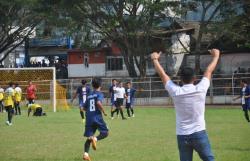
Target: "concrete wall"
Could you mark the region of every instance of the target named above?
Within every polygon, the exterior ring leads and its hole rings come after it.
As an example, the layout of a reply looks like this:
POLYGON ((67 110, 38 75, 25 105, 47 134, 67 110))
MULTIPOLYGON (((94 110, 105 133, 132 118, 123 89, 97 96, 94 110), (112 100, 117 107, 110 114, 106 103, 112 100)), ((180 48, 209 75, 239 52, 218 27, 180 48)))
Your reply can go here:
MULTIPOLYGON (((142 106, 165 106, 169 105, 172 106, 173 104, 173 102, 171 98, 169 97, 156 97, 152 98, 136 98, 135 101, 135 105, 142 106)), ((209 96, 207 96, 206 100, 206 104, 210 105, 214 104, 219 105, 239 105, 241 100, 233 101, 234 96, 215 96, 212 98, 209 96)), ((104 100, 105 105, 110 105, 110 103, 105 101, 104 100)))
POLYGON ((85 65, 83 64, 69 64, 68 67, 68 76, 72 78, 73 77, 84 77, 101 76, 105 76, 105 64, 89 64, 89 67, 85 67, 85 65))
MULTIPOLYGON (((231 54, 222 54, 218 65, 217 69, 220 69, 220 74, 231 74, 239 67, 247 69, 250 68, 250 53, 233 53, 231 54)), ((210 55, 201 55, 200 60, 200 66, 202 71, 204 71, 211 60, 212 59, 210 55)), ((187 55, 186 62, 187 65, 193 68, 195 67, 195 56, 193 55, 187 55)))

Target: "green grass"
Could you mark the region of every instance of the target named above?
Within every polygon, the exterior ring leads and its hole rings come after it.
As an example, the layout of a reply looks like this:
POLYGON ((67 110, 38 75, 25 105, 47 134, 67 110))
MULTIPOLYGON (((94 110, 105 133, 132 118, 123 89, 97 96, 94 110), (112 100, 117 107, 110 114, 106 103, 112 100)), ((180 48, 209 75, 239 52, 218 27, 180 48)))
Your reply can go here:
MULTIPOLYGON (((0 161, 80 161, 82 156, 83 144, 85 140, 82 135, 84 127, 80 120, 80 117, 77 109, 66 112, 59 112, 55 113, 49 112, 47 117, 31 117, 27 118, 26 114, 21 116, 16 116, 13 122, 13 126, 9 127, 4 124, 6 119, 6 113, 0 113, 0 161)), ((158 108, 136 108, 136 117, 125 121, 118 119, 110 120, 107 116, 106 121, 110 129, 110 134, 108 138, 102 141, 98 142, 98 150, 89 152, 93 161, 178 161, 179 159, 175 131, 175 114, 174 109, 158 108)), ((250 125, 244 120, 242 111, 239 109, 206 109, 206 119, 208 132, 214 154, 217 161, 247 161, 250 157, 250 125)), ((200 160, 197 154, 194 152, 194 161, 200 160)))

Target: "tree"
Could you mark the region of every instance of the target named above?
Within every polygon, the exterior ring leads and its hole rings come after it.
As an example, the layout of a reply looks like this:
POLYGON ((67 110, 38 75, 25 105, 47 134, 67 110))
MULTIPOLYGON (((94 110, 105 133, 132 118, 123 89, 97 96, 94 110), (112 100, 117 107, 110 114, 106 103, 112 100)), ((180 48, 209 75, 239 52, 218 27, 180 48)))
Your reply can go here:
POLYGON ((27 0, 15 0, 11 1, 3 0, 5 1, 0 1, 0 15, 1 13, 0 22, 0 54, 1 52, 0 62, 1 62, 7 57, 9 53, 15 49, 17 47, 24 43, 25 40, 31 35, 35 28, 37 24, 41 21, 42 17, 42 15, 36 14, 38 13, 34 11, 39 11, 40 6, 37 1, 27 0))
MULTIPOLYGON (((206 0, 198 0, 196 1, 187 1, 189 2, 183 4, 184 6, 184 12, 191 11, 200 13, 200 17, 198 21, 199 22, 198 33, 196 37, 194 37, 194 49, 193 53, 196 55, 195 60, 195 70, 198 72, 200 69, 200 54, 206 50, 210 46, 213 41, 217 40, 221 37, 227 34, 232 28, 235 16, 237 15, 237 5, 238 1, 218 0, 214 0, 210 1, 206 0), (202 47, 202 43, 204 42, 204 35, 209 35, 209 37, 206 47, 202 47)), ((186 14, 185 12, 184 15, 186 14)))
POLYGON ((156 0, 150 0, 152 1, 144 0, 98 0, 86 1, 76 0, 71 2, 65 1, 65 2, 68 9, 66 13, 67 16, 72 18, 77 23, 86 25, 101 34, 108 39, 116 43, 121 50, 124 61, 130 77, 134 77, 138 76, 144 77, 146 73, 147 56, 150 52, 150 41, 151 32, 156 22, 168 15, 166 8, 167 7, 174 4, 166 1, 156 0), (139 72, 138 74, 136 68, 137 68, 139 72))

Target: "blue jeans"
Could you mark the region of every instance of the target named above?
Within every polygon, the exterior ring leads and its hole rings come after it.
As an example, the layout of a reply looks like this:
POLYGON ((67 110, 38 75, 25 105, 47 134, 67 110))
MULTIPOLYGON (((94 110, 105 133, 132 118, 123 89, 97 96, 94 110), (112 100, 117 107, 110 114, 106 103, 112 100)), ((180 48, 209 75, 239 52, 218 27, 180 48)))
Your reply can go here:
POLYGON ((179 150, 180 157, 180 161, 192 161, 193 155, 193 150, 194 150, 199 154, 200 158, 204 161, 214 161, 214 156, 211 150, 211 147, 209 141, 208 136, 205 130, 198 132, 188 135, 177 135, 178 146, 179 150))

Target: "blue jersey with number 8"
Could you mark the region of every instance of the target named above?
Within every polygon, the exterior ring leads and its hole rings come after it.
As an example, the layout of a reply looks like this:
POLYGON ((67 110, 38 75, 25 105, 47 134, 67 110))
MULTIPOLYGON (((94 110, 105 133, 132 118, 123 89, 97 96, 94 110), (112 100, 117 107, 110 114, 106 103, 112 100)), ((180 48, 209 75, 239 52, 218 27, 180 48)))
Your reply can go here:
POLYGON ((94 91, 92 92, 91 92, 87 98, 86 102, 84 107, 86 112, 86 124, 90 123, 94 120, 95 120, 96 117, 100 117, 101 116, 102 118, 102 113, 97 106, 97 102, 99 101, 102 102, 104 98, 103 93, 102 93, 98 91, 94 91))

